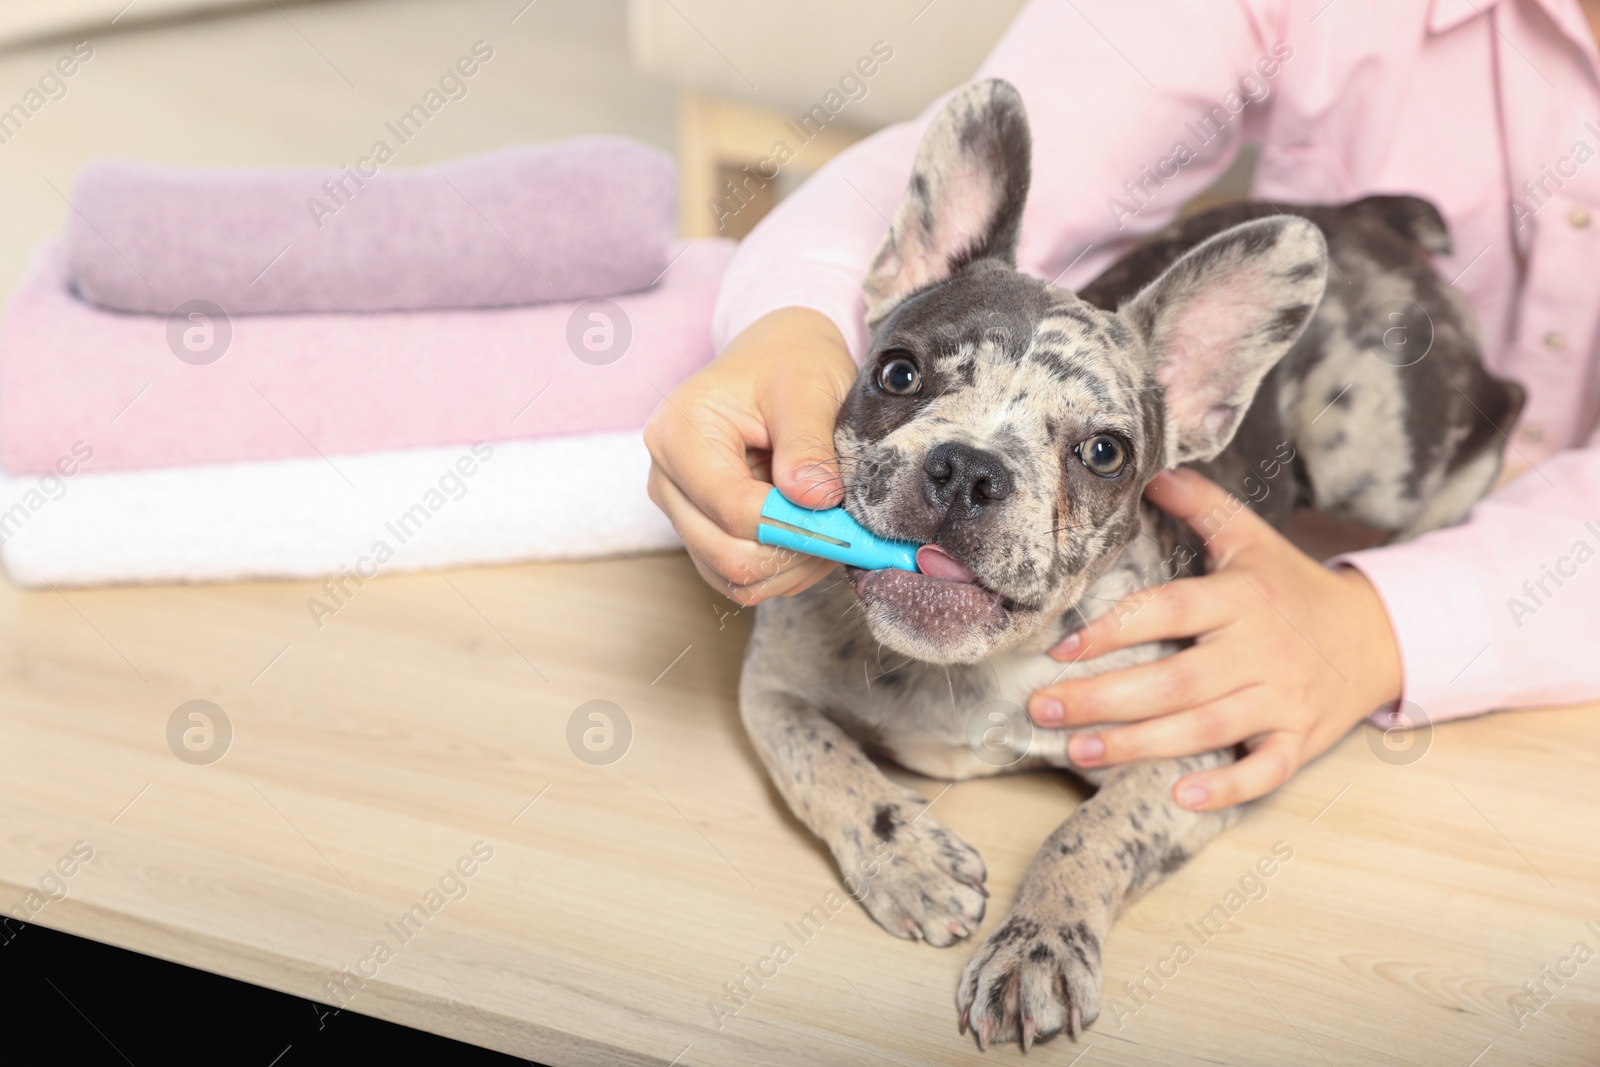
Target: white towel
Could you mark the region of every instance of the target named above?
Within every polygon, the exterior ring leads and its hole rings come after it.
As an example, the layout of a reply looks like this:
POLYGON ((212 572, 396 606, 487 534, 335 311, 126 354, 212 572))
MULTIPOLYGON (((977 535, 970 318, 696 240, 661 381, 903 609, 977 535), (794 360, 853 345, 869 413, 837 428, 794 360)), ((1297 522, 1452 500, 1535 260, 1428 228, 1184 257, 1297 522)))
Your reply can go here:
POLYGON ((681 543, 644 491, 650 461, 638 431, 212 466, 93 473, 93 461, 63 463, 73 476, 0 476, 0 558, 12 580, 24 586, 216 581, 376 574, 491 563, 580 559, 676 548, 681 543))

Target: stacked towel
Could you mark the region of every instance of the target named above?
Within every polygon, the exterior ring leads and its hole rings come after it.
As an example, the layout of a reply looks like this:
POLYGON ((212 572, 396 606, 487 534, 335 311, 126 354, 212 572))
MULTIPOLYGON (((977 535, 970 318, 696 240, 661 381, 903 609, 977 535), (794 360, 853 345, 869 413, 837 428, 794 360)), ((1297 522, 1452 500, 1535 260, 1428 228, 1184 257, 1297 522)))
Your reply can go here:
POLYGON ((671 526, 644 494, 649 458, 637 431, 288 460, 91 474, 98 457, 62 465, 74 473, 0 477, 0 555, 13 582, 28 586, 294 578, 350 573, 364 577, 438 567, 597 557, 678 547, 671 526))
POLYGON ((662 396, 711 357, 709 313, 733 246, 720 240, 671 244, 671 195, 643 209, 600 201, 661 184, 654 152, 612 142, 582 142, 578 160, 517 151, 435 170, 472 198, 471 215, 509 240, 486 242, 462 234, 463 216, 438 229, 414 216, 441 209, 429 175, 384 175, 325 225, 351 223, 349 234, 291 263, 277 286, 258 294, 238 285, 239 256, 200 226, 165 243, 157 239, 192 197, 207 224, 250 240, 224 205, 265 227, 293 184, 282 176, 138 176, 117 192, 113 165, 84 177, 74 217, 95 225, 41 248, 0 323, 0 554, 12 579, 25 585, 214 580, 376 573, 479 563, 579 558, 673 547, 677 538, 644 494, 649 461, 638 431, 662 396), (632 174, 612 174, 597 202, 573 196, 570 184, 600 185, 589 165, 602 156, 632 174), (529 276, 562 277, 559 302, 529 276), (542 166, 535 198, 521 184, 542 166), (121 278, 108 256, 140 270, 121 278), (562 245, 593 229, 592 244, 562 245), (501 253, 513 245, 521 276, 501 253), (270 306, 280 314, 240 314, 270 306))
POLYGON ((80 296, 104 308, 164 316, 188 300, 208 300, 232 315, 266 312, 369 311, 506 306, 602 297, 649 287, 666 267, 674 228, 675 176, 670 158, 653 148, 616 138, 587 138, 546 146, 512 148, 431 168, 389 172, 370 158, 339 170, 242 171, 168 167, 127 160, 101 160, 85 167, 74 186, 67 236, 71 272, 80 296))
POLYGON ((54 243, 39 249, 0 326, 0 466, 11 473, 46 472, 80 439, 94 448, 93 472, 293 458, 540 436, 638 429, 670 389, 711 357, 710 312, 732 245, 724 240, 685 243, 656 288, 603 301, 455 311, 237 316, 193 319, 119 314, 87 305, 70 293, 63 255, 54 243))

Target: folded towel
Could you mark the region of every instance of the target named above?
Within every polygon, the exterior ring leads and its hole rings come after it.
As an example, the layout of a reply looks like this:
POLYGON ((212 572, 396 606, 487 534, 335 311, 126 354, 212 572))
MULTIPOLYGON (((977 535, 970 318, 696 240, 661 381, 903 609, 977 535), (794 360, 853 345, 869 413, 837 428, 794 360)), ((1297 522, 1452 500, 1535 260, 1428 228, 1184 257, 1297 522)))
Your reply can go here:
POLYGON ((85 299, 110 309, 166 315, 190 300, 210 300, 231 315, 255 312, 364 311, 521 305, 613 295, 648 287, 667 265, 675 224, 675 171, 668 155, 642 144, 615 138, 585 138, 545 146, 512 148, 414 171, 382 169, 389 154, 378 150, 339 170, 262 170, 181 168, 113 158, 90 163, 76 180, 67 232, 72 279, 85 299))
POLYGON ((709 316, 732 245, 724 240, 684 244, 655 289, 606 301, 499 309, 358 314, 159 317, 108 312, 84 303, 68 292, 60 247, 41 248, 0 324, 0 465, 13 474, 48 471, 80 441, 93 449, 92 471, 278 459, 638 428, 672 387, 712 357, 709 316))
MULTIPOLYGON (((437 567, 594 557, 678 547, 671 526, 646 497, 645 484, 650 460, 637 430, 627 432, 278 461, 101 474, 92 472, 99 455, 40 477, 0 477, 0 558, 13 581, 26 586, 156 582, 193 582, 351 574, 362 580, 381 574, 437 567)), ((343 600, 327 599, 324 608, 337 611, 343 600)))

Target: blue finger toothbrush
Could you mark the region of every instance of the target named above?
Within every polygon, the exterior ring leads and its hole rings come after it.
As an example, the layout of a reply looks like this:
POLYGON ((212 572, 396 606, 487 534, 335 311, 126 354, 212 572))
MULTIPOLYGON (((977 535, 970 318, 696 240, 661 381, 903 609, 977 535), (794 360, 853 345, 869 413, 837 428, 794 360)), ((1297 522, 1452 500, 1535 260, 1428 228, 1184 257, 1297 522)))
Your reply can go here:
POLYGON ((911 542, 884 539, 873 535, 848 515, 842 507, 814 510, 794 505, 775 487, 768 495, 762 508, 758 534, 759 543, 785 548, 867 570, 894 568, 918 573, 916 555, 919 546, 911 542))

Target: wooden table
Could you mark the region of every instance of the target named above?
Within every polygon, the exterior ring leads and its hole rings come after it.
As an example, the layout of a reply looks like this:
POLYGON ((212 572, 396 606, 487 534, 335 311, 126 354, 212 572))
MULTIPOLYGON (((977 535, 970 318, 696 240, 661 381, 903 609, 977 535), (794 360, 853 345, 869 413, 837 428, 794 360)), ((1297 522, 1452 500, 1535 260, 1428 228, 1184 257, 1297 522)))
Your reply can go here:
MULTIPOLYGON (((26 593, 0 583, 0 912, 20 907, 38 923, 556 1064, 918 1064, 1019 1062, 1014 1047, 981 1055, 954 1031, 953 987, 969 949, 938 950, 889 938, 851 905, 803 945, 788 929, 839 885, 826 854, 781 809, 738 725, 733 692, 748 620, 706 590, 680 555, 583 565, 499 568, 375 580, 319 631, 305 606, 316 587, 298 583, 26 593), (581 761, 567 741, 573 712, 594 699, 625 709, 633 736, 616 763, 581 761), (782 939, 795 955, 720 1029, 709 1005, 782 939), (222 757, 221 732, 168 742, 174 712, 195 699, 221 707, 232 730, 222 757)), ((1078 1047, 1060 1040, 1033 1051, 1032 1062, 1102 1064, 1590 1064, 1600 1061, 1600 963, 1588 963, 1518 1030, 1507 999, 1583 941, 1600 951, 1600 865, 1596 855, 1600 719, 1594 709, 1505 715, 1438 728, 1423 759, 1407 764, 1378 759, 1364 727, 1127 913, 1106 946, 1109 991, 1164 966, 1177 939, 1191 940, 1194 957, 1115 1022, 1109 1015, 1078 1047), (1280 840, 1294 857, 1205 945, 1186 931, 1280 840)), ((671 94, 628 68, 618 3, 381 0, 262 8, 244 15, 93 35, 97 58, 3 150, 0 285, 9 289, 35 241, 60 227, 73 174, 96 152, 194 163, 339 163, 481 35, 500 57, 449 123, 431 124, 410 165, 517 141, 604 131, 671 143, 671 94)), ((1034 848, 1071 805, 1064 779, 1039 775, 953 786, 909 779, 988 861, 996 922, 1034 848)), ((0 82, 21 92, 63 49, 49 42, 0 55, 0 82)))
MULTIPOLYGON (((838 885, 828 857, 781 808, 741 731, 733 695, 747 619, 706 591, 682 555, 578 565, 509 567, 379 579, 318 630, 306 609, 310 583, 26 593, 0 586, 0 906, 18 904, 78 841, 94 851, 34 917, 49 926, 553 1064, 945 1064, 983 1058, 954 1028, 953 986, 968 952, 894 940, 850 904, 803 944, 789 927, 838 885), (224 756, 206 764, 205 737, 169 744, 169 719, 191 699, 220 706, 233 730, 224 756), (632 727, 625 751, 620 728, 600 757, 567 740, 573 712, 595 699, 621 707, 632 727), (710 1006, 782 941, 795 953, 720 1029, 710 1006)), ((1107 991, 1144 978, 1149 992, 1072 1044, 1058 1039, 1031 1054, 1043 1063, 1422 1064, 1591 1064, 1600 1058, 1600 963, 1589 963, 1518 1029, 1507 999, 1582 942, 1600 949, 1600 869, 1594 834, 1600 786, 1600 719, 1593 708, 1508 714, 1438 727, 1418 760, 1376 756, 1370 727, 1354 733, 1128 913, 1107 943, 1107 991), (1277 841, 1294 851, 1221 933, 1202 944, 1191 929, 1277 841), (1180 967, 1168 962, 1179 939, 1194 951, 1180 967)), ((938 816, 986 855, 995 905, 982 930, 993 928, 1033 850, 1077 795, 1060 777, 1037 775, 956 785, 937 797, 938 816)), ((906 777, 929 797, 943 784, 906 777)), ((1008 1047, 986 1060, 1017 1061, 1008 1047)))

